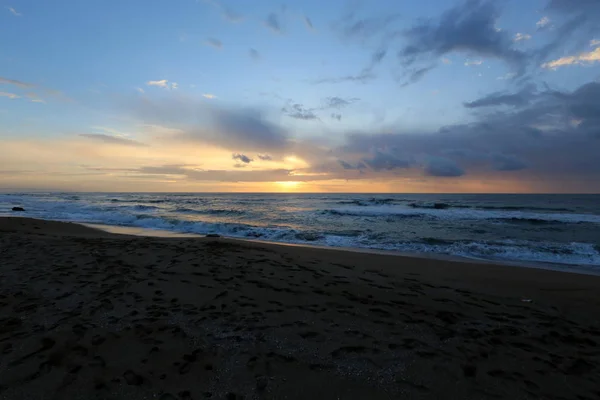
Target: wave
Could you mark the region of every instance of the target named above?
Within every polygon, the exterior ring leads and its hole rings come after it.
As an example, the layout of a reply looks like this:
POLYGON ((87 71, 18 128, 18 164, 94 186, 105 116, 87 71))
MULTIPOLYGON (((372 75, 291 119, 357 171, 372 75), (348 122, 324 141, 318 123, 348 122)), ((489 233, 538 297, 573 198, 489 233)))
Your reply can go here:
POLYGON ((496 210, 501 211, 531 211, 538 212, 536 211, 545 212, 572 212, 572 209, 564 208, 543 207, 529 206, 494 206, 476 205, 456 204, 440 202, 435 202, 433 203, 409 203, 408 206, 413 208, 432 209, 449 209, 453 208, 462 209, 488 210, 492 211, 496 210))
POLYGON ((175 212, 186 213, 190 213, 204 215, 243 215, 248 213, 242 210, 230 209, 208 209, 202 210, 194 209, 183 207, 179 207, 174 210, 175 212))
POLYGON ((337 208, 322 210, 321 214, 330 214, 340 216, 369 217, 388 217, 392 216, 398 218, 426 218, 444 220, 491 220, 497 222, 505 222, 550 223, 585 223, 600 224, 600 215, 589 214, 557 213, 541 213, 518 211, 483 210, 471 209, 459 209, 449 210, 442 208, 417 208, 401 206, 387 206, 360 207, 354 206, 337 208))

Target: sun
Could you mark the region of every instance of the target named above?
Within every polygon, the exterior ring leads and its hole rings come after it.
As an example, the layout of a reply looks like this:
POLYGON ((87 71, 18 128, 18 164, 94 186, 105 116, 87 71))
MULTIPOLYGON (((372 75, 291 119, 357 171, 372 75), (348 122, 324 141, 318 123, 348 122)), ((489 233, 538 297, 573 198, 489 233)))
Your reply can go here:
POLYGON ((278 181, 274 183, 279 186, 282 191, 292 191, 298 188, 298 187, 301 183, 302 182, 294 181, 278 181))

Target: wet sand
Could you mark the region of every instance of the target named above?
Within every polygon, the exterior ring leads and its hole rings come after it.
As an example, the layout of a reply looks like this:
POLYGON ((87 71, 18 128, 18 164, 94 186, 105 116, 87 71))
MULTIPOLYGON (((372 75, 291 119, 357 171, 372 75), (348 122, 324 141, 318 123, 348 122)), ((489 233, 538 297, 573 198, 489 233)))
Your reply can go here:
POLYGON ((0 399, 306 399, 501 399, 600 399, 600 277, 485 263, 452 261, 245 242, 221 238, 167 238, 118 235, 75 224, 19 218, 0 218, 0 399))

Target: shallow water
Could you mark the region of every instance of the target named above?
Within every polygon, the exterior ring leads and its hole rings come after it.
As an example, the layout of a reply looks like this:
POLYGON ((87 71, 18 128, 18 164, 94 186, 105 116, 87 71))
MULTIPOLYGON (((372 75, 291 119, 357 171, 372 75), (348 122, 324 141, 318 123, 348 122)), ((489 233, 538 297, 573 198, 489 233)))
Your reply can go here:
POLYGON ((404 252, 441 254, 495 260, 541 262, 600 267, 600 195, 509 195, 311 194, 222 194, 58 193, 16 193, 0 195, 0 212, 11 216, 10 208, 21 205, 28 211, 23 215, 39 218, 164 230, 175 232, 206 234, 215 233, 232 237, 257 239, 280 242, 329 246, 388 250, 404 252))

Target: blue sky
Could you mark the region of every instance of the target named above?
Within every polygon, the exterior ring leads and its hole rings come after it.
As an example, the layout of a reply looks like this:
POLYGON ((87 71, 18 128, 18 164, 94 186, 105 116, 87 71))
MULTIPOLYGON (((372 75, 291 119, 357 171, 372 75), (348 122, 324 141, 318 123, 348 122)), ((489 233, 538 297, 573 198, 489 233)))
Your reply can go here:
POLYGON ((222 190, 336 190, 344 180, 360 191, 556 191, 568 181, 572 191, 596 191, 600 166, 591 153, 600 146, 599 119, 588 110, 597 103, 600 56, 600 29, 593 18, 600 17, 600 3, 590 0, 498 0, 346 1, 314 2, 186 0, 75 1, 1 0, 0 17, 0 123, 0 138, 6 147, 23 153, 0 162, 0 187, 34 187, 97 190, 206 190, 218 181, 222 190), (524 137, 525 148, 517 146, 516 131, 539 130, 535 143, 524 137), (558 152, 564 164, 560 170, 549 160, 558 152), (147 173, 153 168, 169 166, 172 173, 147 173), (54 147, 61 150, 41 155, 38 149, 54 147), (232 155, 254 153, 242 163, 232 155), (557 110, 561 110, 562 127, 557 125, 557 110), (270 162, 257 158, 269 153, 270 162), (297 182, 276 186, 272 182, 297 182))

